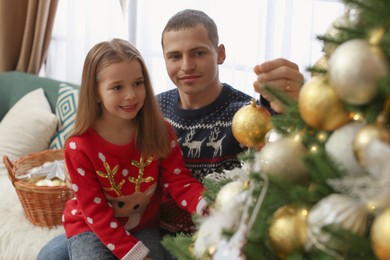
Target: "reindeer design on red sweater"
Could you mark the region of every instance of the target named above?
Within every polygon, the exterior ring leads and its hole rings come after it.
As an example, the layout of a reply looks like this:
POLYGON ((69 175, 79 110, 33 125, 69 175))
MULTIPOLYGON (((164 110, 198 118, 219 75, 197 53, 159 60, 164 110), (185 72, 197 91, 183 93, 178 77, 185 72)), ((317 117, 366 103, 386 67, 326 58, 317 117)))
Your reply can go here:
POLYGON ((106 195, 107 200, 110 202, 113 207, 115 216, 118 217, 129 217, 126 223, 124 226, 127 231, 133 228, 138 225, 141 219, 144 212, 150 201, 150 199, 153 195, 158 185, 154 184, 147 189, 147 190, 143 192, 137 191, 128 196, 123 195, 119 197, 113 197, 106 195))
POLYGON ((134 160, 130 163, 138 169, 138 173, 137 177, 128 177, 128 181, 135 184, 134 193, 127 195, 123 195, 122 189, 125 179, 122 179, 119 184, 115 183, 114 178, 115 175, 118 171, 118 164, 112 170, 108 163, 107 163, 103 154, 99 154, 99 157, 103 162, 106 172, 97 171, 98 175, 109 180, 111 187, 103 189, 107 191, 114 191, 119 197, 112 197, 106 193, 106 198, 113 207, 115 217, 129 217, 124 227, 128 230, 133 228, 139 224, 143 214, 149 203, 151 198, 156 190, 157 184, 155 183, 149 187, 146 191, 142 192, 140 190, 141 183, 146 183, 154 181, 153 177, 143 178, 145 167, 149 165, 153 160, 152 156, 146 160, 141 156, 140 161, 134 160))

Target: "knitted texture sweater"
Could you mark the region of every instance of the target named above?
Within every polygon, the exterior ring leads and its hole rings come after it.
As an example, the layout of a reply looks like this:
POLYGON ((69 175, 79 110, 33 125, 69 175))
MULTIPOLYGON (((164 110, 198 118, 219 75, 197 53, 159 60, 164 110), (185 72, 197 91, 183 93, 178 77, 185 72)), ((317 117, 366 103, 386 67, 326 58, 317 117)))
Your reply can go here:
MULTIPOLYGON (((176 132, 181 149, 182 148, 184 160, 186 165, 197 179, 201 181, 208 174, 225 170, 230 170, 236 167, 240 167, 241 163, 237 158, 237 154, 243 152, 246 148, 240 145, 234 137, 231 128, 233 116, 242 107, 249 104, 252 97, 237 90, 227 84, 223 84, 222 90, 218 98, 213 102, 207 106, 200 109, 190 110, 182 109, 178 106, 179 102, 179 94, 177 89, 175 89, 162 93, 157 96, 164 116, 171 124, 174 128, 176 132)), ((160 223, 163 228, 171 232, 188 231, 194 231, 191 215, 179 208, 177 204, 173 201, 169 194, 165 194, 163 203, 161 208, 162 212, 160 223)))
POLYGON ((75 193, 75 199, 68 201, 65 207, 63 221, 67 237, 71 237, 86 231, 94 232, 107 247, 120 259, 143 259, 149 252, 147 248, 130 233, 143 228, 157 225, 161 200, 162 192, 169 194, 182 209, 190 213, 201 212, 204 202, 200 195, 204 189, 200 182, 193 178, 190 171, 186 168, 182 158, 181 150, 174 135, 169 136, 172 148, 170 154, 165 158, 158 160, 151 158, 144 158, 136 149, 133 141, 125 145, 116 145, 109 143, 99 136, 91 127, 82 135, 71 137, 67 142, 65 148, 65 156, 66 164, 72 183, 72 188, 75 193))

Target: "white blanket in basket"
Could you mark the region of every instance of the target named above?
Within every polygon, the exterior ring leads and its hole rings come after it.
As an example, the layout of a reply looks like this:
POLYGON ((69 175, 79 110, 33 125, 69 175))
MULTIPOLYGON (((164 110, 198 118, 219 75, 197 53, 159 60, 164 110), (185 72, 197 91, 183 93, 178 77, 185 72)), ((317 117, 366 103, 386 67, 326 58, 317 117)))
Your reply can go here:
POLYGON ((6 170, 0 172, 0 256, 0 260, 35 260, 41 248, 52 238, 60 234, 64 233, 64 228, 60 226, 51 229, 47 228, 34 226, 25 218, 22 206, 17 196, 15 189, 8 177, 6 170))

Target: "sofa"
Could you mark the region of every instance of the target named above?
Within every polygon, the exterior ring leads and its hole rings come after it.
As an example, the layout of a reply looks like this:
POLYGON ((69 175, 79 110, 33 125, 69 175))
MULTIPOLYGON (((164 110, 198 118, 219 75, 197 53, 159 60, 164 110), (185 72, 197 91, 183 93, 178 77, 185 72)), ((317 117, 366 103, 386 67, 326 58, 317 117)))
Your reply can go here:
POLYGON ((72 125, 74 121, 79 89, 77 85, 16 71, 0 73, 0 154, 1 158, 0 173, 0 260, 7 259, 36 259, 40 249, 52 238, 64 232, 62 225, 50 228, 35 226, 26 219, 22 206, 15 189, 10 180, 2 159, 5 154, 12 162, 28 154, 51 149, 61 149, 65 139, 72 129, 72 125))

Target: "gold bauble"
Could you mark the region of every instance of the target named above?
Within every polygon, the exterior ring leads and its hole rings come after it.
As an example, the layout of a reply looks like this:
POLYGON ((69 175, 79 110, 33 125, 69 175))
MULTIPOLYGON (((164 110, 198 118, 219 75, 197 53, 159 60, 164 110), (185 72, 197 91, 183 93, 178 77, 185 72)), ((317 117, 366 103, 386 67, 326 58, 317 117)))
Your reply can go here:
POLYGON ((302 162, 301 158, 307 151, 303 144, 302 144, 300 140, 293 137, 285 137, 272 142, 267 144, 263 147, 258 156, 257 162, 262 173, 267 175, 272 176, 291 183, 301 183, 306 181, 308 177, 308 173, 305 167, 302 162))
POLYGON ((334 89, 338 96, 346 103, 356 105, 363 105, 369 103, 378 94, 378 87, 377 82, 379 78, 388 74, 389 70, 385 55, 384 54, 379 45, 370 44, 368 41, 361 39, 353 39, 342 44, 337 48, 329 59, 328 67, 329 80, 330 84, 334 89))
POLYGON ((354 137, 352 145, 354 154, 358 161, 360 165, 364 167, 366 165, 365 158, 365 148, 366 148, 368 144, 370 144, 373 140, 378 138, 379 140, 390 144, 390 132, 385 127, 373 125, 366 125, 366 126, 359 130, 354 137))
POLYGON ((288 255, 294 251, 301 250, 303 247, 307 238, 307 218, 308 210, 302 207, 299 207, 295 205, 285 205, 277 210, 273 215, 271 221, 268 234, 269 236, 271 246, 279 258, 285 259, 288 255))
POLYGON ((250 104, 238 110, 235 114, 232 120, 232 132, 237 141, 241 144, 247 147, 261 147, 264 143, 264 138, 267 132, 271 129, 271 125, 270 120, 271 115, 268 110, 262 107, 256 105, 256 103, 253 99, 250 104))
POLYGON ((342 102, 336 94, 333 88, 329 86, 327 78, 324 76, 317 76, 312 78, 303 85, 299 94, 298 103, 299 112, 304 121, 310 126, 319 130, 331 131, 345 124, 349 121, 349 114, 346 110, 342 102))
POLYGON ((375 219, 372 225, 370 235, 372 247, 375 254, 378 259, 382 260, 386 260, 390 259, 390 207, 378 215, 375 219))

